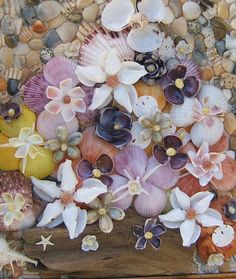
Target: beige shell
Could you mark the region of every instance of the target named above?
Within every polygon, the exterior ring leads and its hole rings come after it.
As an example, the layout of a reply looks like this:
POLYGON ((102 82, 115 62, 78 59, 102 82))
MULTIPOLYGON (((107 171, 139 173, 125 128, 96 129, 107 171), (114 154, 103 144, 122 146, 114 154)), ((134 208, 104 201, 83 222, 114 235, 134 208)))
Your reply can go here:
POLYGON ((4 0, 4 10, 5 14, 7 14, 13 17, 16 15, 21 16, 21 8, 22 10, 25 6, 25 0, 4 0))
POLYGON ((222 57, 217 57, 213 62, 213 69, 216 76, 220 76, 224 71, 225 73, 225 71, 222 65, 222 57))
POLYGON ((58 16, 51 20, 47 22, 48 27, 51 29, 56 28, 60 26, 66 21, 66 18, 61 12, 58 16))
POLYGON ((73 40, 76 36, 78 29, 77 25, 71 22, 66 22, 64 23, 56 29, 56 31, 60 38, 63 42, 69 42, 73 40), (69 30, 70 32, 67 31, 69 30))
POLYGON ((76 7, 76 1, 74 0, 69 0, 71 1, 63 2, 62 7, 61 13, 66 17, 67 17, 73 12, 76 7))
POLYGON ((0 35, 0 48, 4 46, 5 45, 5 41, 4 36, 1 32, 0 35))
POLYGON ((7 68, 11 67, 13 64, 13 50, 9 48, 6 46, 5 46, 0 49, 0 58, 1 64, 2 62, 5 66, 7 68))
POLYGON ((9 68, 11 69, 7 69, 5 73, 5 78, 8 79, 13 79, 20 80, 22 76, 22 71, 20 69, 14 68, 9 68))
POLYGON ((23 43, 26 43, 32 39, 33 35, 30 27, 22 26, 19 36, 19 40, 23 43))
POLYGON ((84 21, 82 21, 79 27, 79 29, 77 33, 77 36, 80 41, 83 42, 85 38, 89 35, 90 32, 91 34, 91 31, 96 30, 97 30, 97 29, 96 25, 92 23, 88 23, 84 21))
POLYGON ((57 1, 53 1, 49 0, 50 1, 45 1, 39 4, 36 9, 37 14, 38 18, 39 19, 43 22, 47 22, 52 19, 56 17, 60 14, 61 10, 61 6, 57 1))
POLYGON ((39 50, 43 48, 43 40, 40 38, 33 38, 28 44, 28 47, 29 45, 30 49, 35 50, 39 50))

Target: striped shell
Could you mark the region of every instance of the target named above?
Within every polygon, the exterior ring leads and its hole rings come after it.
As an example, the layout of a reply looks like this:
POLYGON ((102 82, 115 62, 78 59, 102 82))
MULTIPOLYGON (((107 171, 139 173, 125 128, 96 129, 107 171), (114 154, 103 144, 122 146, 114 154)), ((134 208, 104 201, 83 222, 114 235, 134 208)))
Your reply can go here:
POLYGON ((19 37, 19 39, 22 43, 26 43, 30 41, 32 39, 33 35, 33 34, 30 27, 22 26, 20 33, 18 39, 19 37))

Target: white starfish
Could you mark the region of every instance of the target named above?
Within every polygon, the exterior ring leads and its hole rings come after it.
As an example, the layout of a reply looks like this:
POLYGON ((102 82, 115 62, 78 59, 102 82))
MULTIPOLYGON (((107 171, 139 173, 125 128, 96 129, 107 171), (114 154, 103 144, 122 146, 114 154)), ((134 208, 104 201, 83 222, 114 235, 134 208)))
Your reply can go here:
POLYGON ((50 242, 50 237, 51 239, 52 235, 49 235, 49 236, 45 238, 45 237, 41 235, 41 241, 35 244, 38 245, 43 245, 43 251, 45 251, 48 244, 49 245, 54 245, 54 243, 50 242))

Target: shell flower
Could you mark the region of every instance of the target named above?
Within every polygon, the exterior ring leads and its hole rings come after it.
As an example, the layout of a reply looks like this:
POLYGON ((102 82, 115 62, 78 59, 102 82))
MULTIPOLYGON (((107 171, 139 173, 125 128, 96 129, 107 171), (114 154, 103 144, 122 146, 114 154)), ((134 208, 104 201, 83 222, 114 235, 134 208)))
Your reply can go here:
POLYGON ((183 169, 186 165, 188 161, 188 155, 177 151, 184 145, 179 137, 173 135, 169 135, 164 138, 164 147, 158 144, 154 145, 153 150, 153 154, 155 158, 160 164, 164 164, 168 163, 169 160, 170 164, 170 165, 173 170, 178 170, 183 169))
POLYGON ((0 215, 4 215, 3 219, 4 223, 6 226, 10 226, 14 220, 20 221, 24 218, 24 214, 21 211, 25 204, 25 200, 22 194, 18 193, 16 194, 14 198, 13 198, 12 194, 6 192, 2 194, 2 198, 4 202, 0 204, 0 215))
POLYGON ((76 72, 77 76, 81 83, 87 86, 93 87, 97 83, 104 84, 99 88, 95 88, 92 102, 88 109, 92 110, 99 109, 104 107, 112 101, 113 95, 116 102, 126 109, 130 113, 132 112, 132 108, 135 103, 137 99, 137 93, 135 89, 132 85, 135 83, 143 76, 147 73, 143 65, 131 61, 121 62, 119 58, 115 49, 111 49, 110 51, 105 52, 104 57, 102 57, 100 62, 100 66, 77 66, 76 72))
POLYGON ((177 132, 176 130, 176 136, 180 138, 183 144, 183 146, 187 144, 191 139, 190 133, 187 132, 184 128, 180 128, 177 132))
POLYGON ((46 93, 48 99, 51 99, 51 101, 45 105, 45 110, 55 115, 61 114, 63 118, 66 123, 70 122, 76 115, 76 112, 85 112, 86 110, 86 106, 83 100, 85 96, 85 94, 83 90, 79 87, 73 87, 73 82, 71 78, 70 78, 60 82, 60 88, 58 88, 54 86, 48 86, 46 93))
POLYGON ((162 77, 160 81, 160 85, 164 88, 164 95, 168 102, 175 105, 180 105, 184 103, 184 96, 188 97, 189 98, 194 97, 198 92, 200 86, 200 82, 198 78, 195 76, 186 76, 187 68, 187 67, 183 65, 179 65, 174 69, 170 70, 166 75, 162 77))
POLYGON ((173 208, 171 211, 166 214, 160 215, 158 216, 160 221, 168 228, 173 228, 171 229, 179 228, 180 232, 183 242, 183 246, 189 246, 197 241, 200 235, 201 231, 201 227, 197 223, 201 224, 204 228, 205 227, 221 226, 223 223, 221 214, 217 211, 209 207, 210 203, 215 195, 209 191, 203 192, 199 192, 190 197, 179 189, 177 186, 172 192, 170 197, 170 201, 173 208))
POLYGON ((133 138, 131 143, 138 145, 143 148, 145 148, 152 142, 156 143, 160 143, 164 137, 175 132, 176 128, 172 123, 170 115, 166 113, 162 113, 158 107, 157 101, 153 97, 149 96, 141 96, 134 107, 134 114, 138 117, 138 121, 133 121, 131 131, 133 138))
POLYGON ((176 46, 176 55, 178 59, 185 59, 188 54, 192 53, 193 49, 193 48, 189 43, 184 40, 180 40, 176 46))
POLYGON ((126 145, 132 140, 132 136, 130 131, 131 129, 132 124, 130 115, 121 111, 120 111, 116 108, 112 107, 108 107, 101 111, 100 120, 98 124, 97 122, 96 129, 96 134, 103 139, 111 143, 116 147, 118 148, 122 147, 126 145))
POLYGON ((212 178, 215 178, 219 180, 223 178, 223 172, 221 163, 226 159, 226 155, 224 154, 214 152, 210 152, 208 143, 207 142, 203 142, 201 146, 198 151, 199 152, 189 151, 188 154, 190 161, 185 167, 192 175, 199 179, 199 182, 201 186, 206 186, 212 178))
POLYGON ((6 121, 10 121, 18 118, 21 114, 21 109, 19 104, 13 102, 9 102, 1 106, 0 111, 0 116, 6 121))
POLYGON ((35 124, 30 128, 23 128, 21 129, 18 137, 10 138, 8 143, 0 145, 0 147, 10 147, 17 148, 15 155, 15 157, 21 159, 23 164, 22 170, 24 174, 24 172, 26 167, 27 157, 29 155, 31 159, 35 159, 38 156, 43 156, 38 149, 37 146, 43 145, 43 140, 41 136, 39 134, 35 133, 35 124))
POLYGON ((138 241, 136 243, 135 248, 138 250, 142 250, 146 248, 148 242, 156 251, 160 248, 160 244, 161 242, 159 237, 166 232, 166 228, 162 225, 160 224, 156 224, 157 220, 158 219, 151 218, 146 220, 144 227, 143 227, 136 225, 133 227, 133 231, 134 235, 138 237, 138 241))
POLYGON ((98 249, 99 245, 97 241, 96 236, 90 235, 85 236, 82 240, 82 244, 81 249, 86 252, 91 251, 96 251, 98 249))
POLYGON ((62 162, 66 155, 69 159, 74 160, 80 158, 81 154, 79 148, 76 146, 81 142, 82 138, 82 134, 79 132, 77 132, 69 134, 67 128, 63 126, 59 126, 57 129, 57 139, 47 141, 44 146, 45 148, 50 150, 54 152, 54 156, 53 157, 55 162, 62 162))
POLYGON ((112 172, 113 168, 113 160, 106 154, 101 154, 96 160, 95 164, 93 164, 87 159, 83 159, 79 162, 77 167, 76 170, 77 173, 81 179, 95 178, 101 180, 105 185, 110 186, 112 183, 112 178, 108 175, 112 172))
POLYGON ((236 203, 235 199, 232 199, 230 200, 226 203, 224 205, 224 214, 230 219, 234 221, 236 220, 236 203))
POLYGON ((101 199, 103 200, 96 199, 92 202, 87 205, 93 210, 88 211, 88 215, 87 224, 92 224, 96 222, 97 221, 99 221, 99 228, 105 233, 110 233, 113 229, 113 219, 116 220, 120 220, 124 219, 125 215, 125 212, 121 209, 112 205, 112 202, 113 196, 111 192, 109 192, 105 194, 105 196, 101 199))
POLYGON ((125 1, 119 0, 113 0, 104 8, 101 18, 102 25, 109 30, 114 31, 120 31, 128 27, 132 27, 128 35, 127 40, 128 43, 131 48, 138 52, 147 52, 152 51, 160 47, 163 39, 158 27, 150 23, 154 23, 162 21, 165 17, 166 13, 166 9, 164 4, 162 0, 143 0, 137 1, 137 13, 135 10, 134 3, 130 0, 125 1))
POLYGON ((211 254, 208 259, 207 261, 207 265, 210 266, 222 266, 224 263, 224 255, 220 253, 216 254, 211 254))
POLYGON ((69 159, 60 165, 57 175, 57 178, 61 183, 59 188, 55 182, 44 180, 39 180, 34 177, 31 178, 34 187, 34 191, 43 199, 49 202, 44 210, 42 218, 37 225, 39 227, 47 227, 53 224, 57 225, 64 222, 69 232, 70 238, 73 239, 77 237, 85 228, 87 220, 87 211, 79 207, 75 202, 84 203, 88 203, 95 199, 100 194, 107 192, 107 187, 103 183, 96 179, 89 179, 85 180, 80 188, 76 191, 76 185, 79 183, 72 167, 72 163, 69 159))

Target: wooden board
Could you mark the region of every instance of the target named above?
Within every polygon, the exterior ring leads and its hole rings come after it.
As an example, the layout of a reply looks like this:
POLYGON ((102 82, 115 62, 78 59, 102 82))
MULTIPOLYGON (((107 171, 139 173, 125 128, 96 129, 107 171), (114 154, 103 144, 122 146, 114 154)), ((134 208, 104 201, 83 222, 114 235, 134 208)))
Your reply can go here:
POLYGON ((74 240, 69 240, 66 228, 48 229, 35 229, 26 230, 23 235, 24 243, 24 249, 27 256, 39 259, 44 266, 40 265, 35 269, 32 265, 29 269, 41 272, 42 278, 56 278, 54 277, 48 277, 55 271, 60 271, 56 274, 62 273, 65 274, 76 272, 76 278, 112 278, 125 277, 148 276, 181 274, 185 273, 189 274, 197 272, 197 267, 193 261, 195 247, 184 248, 178 231, 169 230, 161 238, 161 247, 159 251, 155 251, 152 247, 148 247, 143 251, 137 251, 134 247, 137 239, 132 232, 132 228, 134 224, 143 225, 146 219, 139 216, 133 210, 129 210, 125 219, 122 221, 114 223, 114 230, 109 234, 102 233, 98 228, 97 224, 88 226, 82 235, 78 238, 74 240), (100 246, 96 252, 83 252, 81 249, 81 241, 84 236, 90 234, 96 236, 100 246), (40 241, 40 235, 46 237, 52 233, 51 241, 56 245, 52 246, 47 246, 47 250, 43 252, 42 247, 34 244, 40 241))

